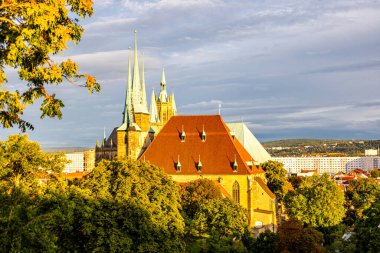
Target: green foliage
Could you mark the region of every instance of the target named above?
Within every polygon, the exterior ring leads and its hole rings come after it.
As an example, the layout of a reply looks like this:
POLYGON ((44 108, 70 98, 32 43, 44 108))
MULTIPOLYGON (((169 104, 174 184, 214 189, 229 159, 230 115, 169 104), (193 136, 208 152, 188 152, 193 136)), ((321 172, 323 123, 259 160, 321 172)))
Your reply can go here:
POLYGON ((0 252, 117 252, 121 250, 127 252, 182 252, 184 248, 183 238, 184 224, 180 212, 178 186, 170 177, 157 168, 144 163, 117 160, 103 162, 90 174, 82 181, 75 185, 68 185, 61 174, 47 175, 47 183, 36 183, 34 178, 30 179, 23 174, 17 174, 18 184, 6 184, 10 179, 5 176, 0 179, 0 236, 0 252))
MULTIPOLYGON (((91 215, 88 226, 99 220, 104 220, 103 216, 108 215, 111 223, 102 225, 103 229, 94 228, 91 232, 91 240, 98 240, 93 238, 100 238, 109 245, 108 241, 109 235, 104 235, 102 231, 105 231, 114 224, 120 231, 115 240, 120 236, 127 238, 133 242, 131 246, 131 251, 136 252, 157 252, 182 251, 184 247, 182 237, 184 230, 184 224, 183 219, 180 213, 180 209, 178 185, 167 175, 160 169, 146 163, 118 160, 104 161, 98 165, 94 172, 89 174, 80 187, 89 192, 90 197, 98 199, 102 203, 112 202, 108 207, 111 211, 99 213, 100 219, 91 215)), ((109 251, 107 247, 101 246, 102 251, 109 251)), ((115 245, 114 249, 117 250, 119 246, 115 245)))
POLYGON ((314 176, 306 178, 302 182, 300 186, 294 191, 290 191, 286 196, 284 202, 289 216, 292 217, 309 225, 317 227, 327 227, 336 225, 340 223, 345 215, 344 202, 344 195, 342 190, 338 188, 335 182, 329 178, 328 174, 324 174, 321 176, 314 176))
POLYGON ((93 15, 92 0, 70 0, 32 1, 10 0, 9 1, 0 1, 0 89, 0 110, 0 124, 5 128, 9 128, 16 124, 23 132, 28 128, 33 129, 32 125, 21 118, 25 108, 36 100, 42 98, 41 108, 41 117, 62 117, 61 109, 65 104, 54 95, 48 92, 47 85, 59 85, 65 79, 73 83, 77 80, 83 79, 84 83, 79 85, 87 88, 90 93, 99 91, 100 87, 95 78, 89 75, 78 73, 78 65, 69 59, 62 62, 54 62, 51 57, 66 49, 69 42, 79 43, 84 29, 79 24, 79 18, 93 15), (6 66, 16 69, 21 80, 25 82, 27 89, 23 91, 9 91, 5 85, 7 81, 5 70, 6 66))
POLYGON ((267 185, 270 190, 275 194, 278 201, 281 202, 287 191, 285 185, 286 187, 287 182, 286 175, 287 171, 283 168, 283 164, 279 162, 275 161, 268 161, 262 164, 261 165, 261 166, 265 172, 265 174, 267 181, 267 185))
POLYGON ((292 185, 293 189, 297 189, 300 186, 303 179, 303 177, 293 176, 291 176, 287 178, 288 182, 292 185))
POLYGON ((380 193, 378 193, 376 197, 376 201, 367 209, 363 213, 363 218, 357 220, 355 226, 355 235, 357 247, 357 252, 380 252, 380 239, 379 241, 380 235, 380 193))
POLYGON ((374 178, 379 178, 380 176, 380 170, 378 169, 375 169, 371 170, 371 177, 374 178))
POLYGON ((312 227, 308 227, 304 228, 303 224, 296 220, 292 219, 288 221, 285 221, 279 226, 278 231, 278 239, 279 237, 278 246, 280 252, 305 253, 317 253, 328 252, 322 245, 323 241, 323 234, 312 227))
POLYGON ((277 234, 268 230, 266 230, 258 235, 255 239, 252 234, 248 232, 245 233, 243 237, 243 241, 249 253, 275 253, 279 252, 278 249, 278 238, 277 234))
POLYGON ((367 209, 376 201, 376 197, 380 194, 380 185, 372 178, 364 178, 362 179, 354 180, 350 181, 349 185, 346 192, 346 202, 347 212, 346 222, 351 226, 357 219, 365 217, 362 213, 367 209))
POLYGON ((199 207, 199 209, 196 214, 190 225, 190 234, 195 237, 211 237, 211 236, 219 238, 224 237, 232 237, 241 235, 244 231, 247 225, 247 220, 246 211, 242 207, 231 200, 227 198, 223 199, 213 199, 204 201, 199 207))
POLYGON ((184 188, 182 188, 180 192, 181 196, 181 204, 183 209, 188 217, 193 218, 195 214, 198 210, 200 205, 203 201, 214 199, 222 199, 222 195, 220 190, 215 184, 212 180, 206 179, 200 179, 189 182, 184 188))
POLYGON ((6 141, 0 141, 0 179, 8 178, 9 179, 17 176, 28 177, 34 177, 36 172, 50 171, 59 172, 62 170, 67 161, 62 154, 48 154, 41 151, 40 145, 36 142, 29 141, 27 135, 10 135, 6 141))

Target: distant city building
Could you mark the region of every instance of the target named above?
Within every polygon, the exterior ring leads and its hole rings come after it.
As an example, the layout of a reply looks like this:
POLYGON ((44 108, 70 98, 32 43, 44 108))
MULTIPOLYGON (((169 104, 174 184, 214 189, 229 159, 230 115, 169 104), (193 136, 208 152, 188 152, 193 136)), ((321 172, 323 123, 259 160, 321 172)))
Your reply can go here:
POLYGON ((63 170, 64 173, 85 172, 89 172, 93 170, 95 166, 95 151, 94 149, 79 147, 58 147, 54 148, 44 148, 43 151, 49 153, 63 153, 69 162, 65 166, 63 170))
POLYGON ((365 150, 365 156, 378 156, 379 154, 377 149, 369 149, 365 150))
POLYGON ((65 167, 63 171, 64 173, 83 172, 89 172, 93 170, 95 166, 95 150, 88 150, 86 151, 65 153, 66 159, 69 160, 69 163, 65 165, 65 167))
POLYGON ((343 172, 347 173, 355 169, 370 170, 379 168, 380 157, 376 156, 368 156, 366 157, 272 157, 272 161, 273 160, 283 163, 285 168, 289 173, 294 174, 299 173, 303 170, 317 170, 319 174, 326 173, 331 174, 335 174, 339 172, 343 172))

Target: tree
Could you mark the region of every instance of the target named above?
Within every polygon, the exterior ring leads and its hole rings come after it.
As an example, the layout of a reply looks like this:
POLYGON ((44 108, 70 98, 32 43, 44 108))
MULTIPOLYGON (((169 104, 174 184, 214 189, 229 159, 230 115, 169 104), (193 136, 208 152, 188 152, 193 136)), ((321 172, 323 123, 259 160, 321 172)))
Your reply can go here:
MULTIPOLYGON (((178 186, 173 180, 160 169, 145 163, 116 160, 113 161, 104 161, 82 180, 76 184, 68 185, 62 174, 57 173, 46 175, 47 183, 36 183, 28 178, 28 173, 18 174, 19 183, 13 184, 6 176, 0 177, 0 248, 0 252, 115 252, 123 251, 128 252, 184 252, 183 234, 184 230, 184 223, 180 213, 178 186)), ((30 173, 36 172, 36 167, 30 167, 30 173)))
POLYGON ((336 184, 333 180, 332 181, 326 173, 321 176, 314 176, 306 178, 294 192, 288 192, 284 201, 289 216, 305 223, 305 224, 317 227, 327 227, 339 224, 345 215, 344 202, 344 193, 336 184))
POLYGON ((106 209, 99 208, 97 204, 93 205, 93 213, 84 213, 80 220, 81 224, 79 231, 85 230, 89 239, 87 251, 117 251, 120 246, 114 243, 121 240, 129 245, 126 251, 135 252, 167 252, 171 251, 178 252, 183 251, 184 247, 183 239, 184 227, 184 222, 180 212, 179 186, 166 174, 159 168, 144 162, 136 162, 129 160, 116 159, 112 161, 102 161, 85 179, 79 187, 89 195, 89 200, 94 199, 101 203, 100 208, 105 204, 106 209), (108 234, 114 230, 118 231, 111 239, 108 234))
POLYGON ((191 234, 196 237, 206 237, 215 236, 219 238, 224 237, 238 236, 243 234, 244 230, 247 225, 247 220, 246 211, 237 204, 231 200, 227 198, 223 199, 213 199, 205 201, 200 205, 191 225, 190 226, 191 234))
POLYGON ((380 252, 380 239, 379 241, 380 235, 380 193, 378 193, 375 201, 371 207, 367 209, 363 212, 363 218, 357 220, 355 226, 355 237, 357 245, 357 252, 380 252))
POLYGON ((200 179, 189 182, 185 187, 181 188, 180 194, 181 196, 181 204, 183 209, 189 218, 193 218, 195 214, 198 210, 201 203, 207 200, 216 199, 222 199, 222 195, 220 190, 212 180, 208 179, 200 179))
POLYGON ((280 253, 281 252, 306 253, 319 253, 326 252, 328 251, 321 246, 323 242, 323 234, 312 227, 306 227, 305 229, 302 223, 294 219, 290 219, 289 221, 286 221, 281 224, 278 229, 278 244, 280 253))
POLYGON ((288 182, 292 185, 293 189, 297 189, 300 185, 303 179, 303 177, 295 176, 292 176, 288 177, 288 182))
POLYGON ((56 172, 60 172, 67 162, 63 154, 48 154, 41 151, 40 145, 36 142, 29 141, 27 135, 10 135, 6 141, 0 141, 0 179, 8 179, 20 176, 25 178, 30 177, 35 177, 37 172, 43 172, 48 170, 56 172))
POLYGON ((279 252, 278 249, 278 235, 275 233, 268 230, 261 232, 255 239, 253 236, 250 232, 244 234, 243 239, 244 244, 246 247, 249 253, 275 253, 279 252))
POLYGON ((379 178, 380 176, 380 170, 378 169, 375 169, 371 170, 371 177, 374 178, 379 178))
POLYGON ((365 178, 356 180, 351 180, 347 188, 346 195, 346 201, 347 213, 346 222, 350 225, 354 224, 354 221, 360 218, 363 218, 363 211, 371 207, 376 200, 376 196, 380 193, 380 185, 372 178, 365 178))
POLYGON ((22 131, 33 128, 32 124, 21 118, 26 107, 38 99, 43 98, 40 108, 41 112, 41 118, 47 117, 62 117, 61 109, 64 105, 62 101, 48 91, 47 85, 60 85, 65 79, 73 83, 82 78, 86 83, 78 85, 86 87, 90 93, 100 90, 100 86, 92 75, 78 73, 78 65, 69 59, 61 62, 54 62, 52 57, 66 49, 69 42, 79 43, 84 29, 79 24, 79 19, 93 14, 92 0, 48 0, 34 1, 8 0, 0 2, 0 89, 0 124, 5 128, 9 128, 16 124, 22 131), (6 67, 17 69, 19 78, 26 83, 27 87, 26 91, 16 90, 8 90, 4 84, 8 81, 6 75, 6 67))
POLYGON ((286 188, 286 184, 288 183, 286 179, 286 171, 283 167, 283 164, 279 162, 275 161, 268 161, 262 164, 261 165, 261 166, 265 172, 265 174, 267 181, 267 185, 270 190, 275 194, 278 201, 281 202, 287 191, 286 188))

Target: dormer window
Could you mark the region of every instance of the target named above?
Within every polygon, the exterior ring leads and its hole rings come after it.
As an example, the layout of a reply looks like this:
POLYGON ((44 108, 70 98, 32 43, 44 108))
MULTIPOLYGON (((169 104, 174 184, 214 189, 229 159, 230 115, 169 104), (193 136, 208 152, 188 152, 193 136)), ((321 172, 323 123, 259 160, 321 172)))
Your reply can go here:
POLYGON ((232 165, 233 169, 233 172, 237 172, 238 170, 238 166, 236 158, 236 154, 235 156, 235 159, 232 165))
POLYGON ((234 131, 230 131, 230 134, 233 139, 235 139, 236 133, 234 131))
POLYGON ((253 163, 254 162, 250 161, 245 162, 247 163, 247 165, 250 169, 251 171, 253 168, 253 163))
POLYGON ((206 140, 206 133, 204 129, 204 124, 203 126, 202 133, 201 134, 201 138, 202 142, 205 142, 206 140))
POLYGON ((179 156, 178 154, 178 159, 176 165, 175 163, 176 170, 177 172, 181 172, 181 166, 182 168, 180 161, 179 156))
POLYGON ((199 159, 197 165, 197 170, 198 172, 202 172, 202 165, 203 167, 201 160, 200 161, 200 156, 199 154, 199 159))
POLYGON ((183 125, 182 126, 182 131, 180 135, 180 138, 181 142, 185 142, 186 137, 186 133, 185 133, 183 125))

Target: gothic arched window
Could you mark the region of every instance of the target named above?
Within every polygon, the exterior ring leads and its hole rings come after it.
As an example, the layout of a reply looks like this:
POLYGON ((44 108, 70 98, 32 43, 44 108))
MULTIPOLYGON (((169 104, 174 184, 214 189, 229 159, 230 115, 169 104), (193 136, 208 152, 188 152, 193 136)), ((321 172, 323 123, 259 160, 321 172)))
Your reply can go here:
POLYGON ((235 181, 232 187, 232 196, 234 201, 239 204, 240 202, 240 187, 238 182, 236 181, 235 181))

